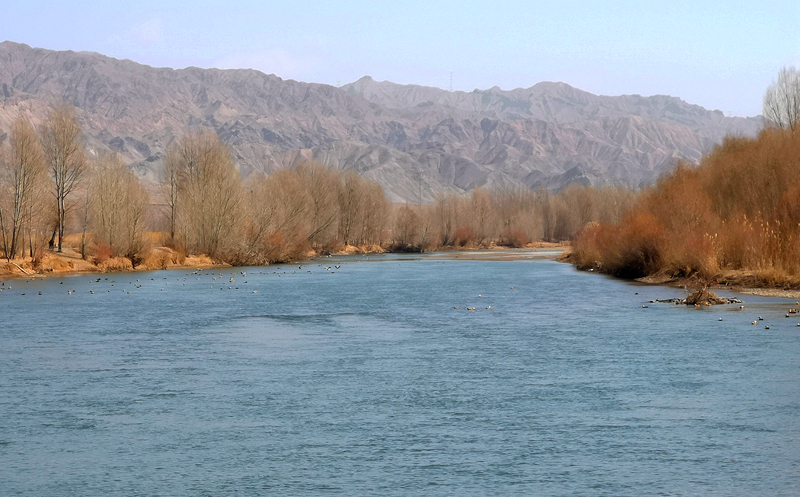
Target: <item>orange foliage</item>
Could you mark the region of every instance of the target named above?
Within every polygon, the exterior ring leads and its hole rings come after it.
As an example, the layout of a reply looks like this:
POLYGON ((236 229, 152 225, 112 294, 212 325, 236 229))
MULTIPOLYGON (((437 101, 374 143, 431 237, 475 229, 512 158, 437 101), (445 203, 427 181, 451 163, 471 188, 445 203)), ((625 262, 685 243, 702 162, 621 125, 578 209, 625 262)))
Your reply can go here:
POLYGON ((456 230, 454 236, 454 245, 458 247, 465 247, 473 243, 475 239, 475 236, 473 231, 470 227, 466 226, 459 226, 456 230))
POLYGON ((777 129, 767 129, 756 138, 728 138, 703 159, 698 168, 682 164, 640 195, 637 202, 619 224, 591 225, 582 230, 574 241, 574 261, 581 267, 595 267, 609 273, 625 277, 638 277, 662 271, 672 276, 696 276, 708 283, 720 270, 731 269, 781 272, 792 276, 800 273, 800 133, 777 129))

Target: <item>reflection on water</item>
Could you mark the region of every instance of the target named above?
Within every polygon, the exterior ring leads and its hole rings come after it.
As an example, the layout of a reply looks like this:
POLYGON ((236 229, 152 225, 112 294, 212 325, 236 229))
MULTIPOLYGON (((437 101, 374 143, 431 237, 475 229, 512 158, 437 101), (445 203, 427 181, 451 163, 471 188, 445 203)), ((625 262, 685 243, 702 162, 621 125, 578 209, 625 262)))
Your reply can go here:
POLYGON ((748 297, 744 312, 736 306, 697 309, 647 302, 682 295, 680 290, 631 284, 573 270, 570 266, 543 260, 495 261, 456 260, 433 256, 363 256, 284 266, 206 271, 171 271, 7 282, 0 301, 4 324, 0 334, 0 495, 183 495, 276 494, 485 495, 489 493, 533 495, 796 495, 800 457, 800 328, 785 316, 787 301, 748 297), (757 326, 748 324, 760 314, 765 320, 757 326))

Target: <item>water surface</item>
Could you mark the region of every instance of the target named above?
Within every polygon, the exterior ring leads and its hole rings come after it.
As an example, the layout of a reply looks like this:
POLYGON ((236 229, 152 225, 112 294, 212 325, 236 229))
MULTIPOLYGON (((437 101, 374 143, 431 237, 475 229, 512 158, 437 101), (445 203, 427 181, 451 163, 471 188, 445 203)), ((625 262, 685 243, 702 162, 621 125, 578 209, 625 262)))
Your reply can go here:
POLYGON ((680 290, 624 283, 547 260, 479 261, 376 256, 330 259, 299 265, 207 271, 175 271, 7 281, 0 298, 0 495, 437 495, 799 495, 800 476, 800 327, 784 315, 792 301, 748 297, 744 312, 732 305, 698 309, 648 302, 683 295, 680 290))

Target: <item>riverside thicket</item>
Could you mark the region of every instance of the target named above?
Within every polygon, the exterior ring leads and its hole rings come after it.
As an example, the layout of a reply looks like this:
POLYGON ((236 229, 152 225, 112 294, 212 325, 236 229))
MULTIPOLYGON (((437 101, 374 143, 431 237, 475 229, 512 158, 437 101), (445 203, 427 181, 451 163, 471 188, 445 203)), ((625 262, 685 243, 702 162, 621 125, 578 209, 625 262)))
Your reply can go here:
POLYGON ((343 250, 384 251, 424 251, 444 248, 523 247, 534 241, 566 241, 589 222, 616 223, 633 201, 634 193, 623 187, 592 188, 574 184, 558 193, 521 187, 501 189, 477 188, 466 194, 440 193, 431 204, 389 204, 380 185, 349 171, 339 171, 309 161, 270 175, 256 174, 241 179, 228 146, 213 131, 200 129, 187 132, 168 147, 164 171, 158 184, 142 184, 114 154, 86 153, 74 108, 56 106, 38 130, 21 117, 14 124, 0 160, 0 230, 3 253, 7 260, 30 258, 35 269, 49 251, 62 251, 64 242, 82 258, 110 267, 165 266, 182 262, 187 255, 203 255, 214 261, 236 264, 268 264, 343 250))

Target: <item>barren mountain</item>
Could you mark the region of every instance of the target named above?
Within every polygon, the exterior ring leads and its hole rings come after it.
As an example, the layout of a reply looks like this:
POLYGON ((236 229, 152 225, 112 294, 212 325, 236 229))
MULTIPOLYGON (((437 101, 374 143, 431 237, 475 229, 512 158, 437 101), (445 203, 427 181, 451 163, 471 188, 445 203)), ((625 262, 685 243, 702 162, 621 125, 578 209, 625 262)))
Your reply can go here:
POLYGON ((90 52, 52 51, 6 41, 0 44, 0 141, 15 117, 21 113, 38 122, 51 104, 65 101, 77 107, 89 148, 95 153, 104 148, 119 152, 142 178, 157 181, 167 145, 184 131, 197 125, 212 128, 231 146, 241 174, 267 173, 310 159, 341 169, 351 169, 382 184, 391 201, 430 200, 438 191, 467 191, 478 186, 545 186, 557 189, 569 183, 646 185, 680 160, 695 162, 727 134, 754 135, 761 126, 761 118, 731 118, 670 96, 597 96, 560 83, 540 83, 530 88, 505 91, 496 88, 466 92, 374 81, 369 76, 339 88, 284 79, 253 70, 183 69, 155 68, 90 52))

